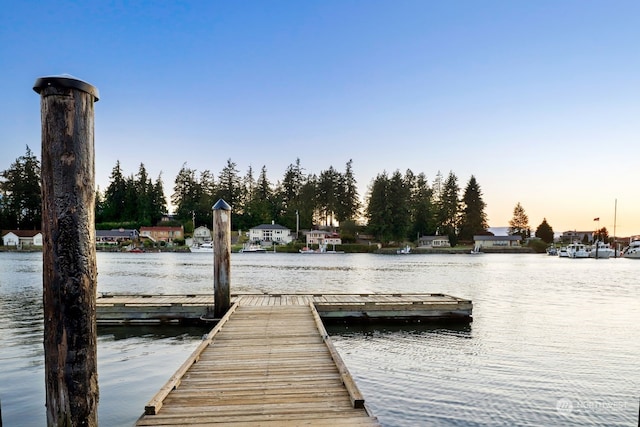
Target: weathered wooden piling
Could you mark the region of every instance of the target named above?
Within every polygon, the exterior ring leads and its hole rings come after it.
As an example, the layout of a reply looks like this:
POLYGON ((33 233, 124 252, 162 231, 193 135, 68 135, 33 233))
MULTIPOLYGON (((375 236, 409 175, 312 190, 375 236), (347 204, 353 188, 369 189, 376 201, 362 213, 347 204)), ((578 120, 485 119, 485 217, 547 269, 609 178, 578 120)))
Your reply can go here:
POLYGON ((33 88, 41 97, 42 150, 41 155, 43 258, 44 343, 47 422, 48 426, 97 426, 98 391, 97 358, 96 307, 97 277, 94 222, 95 188, 94 143, 94 104, 98 99, 98 90, 91 85, 73 77, 64 75, 38 78, 33 88))
POLYGON ((231 239, 231 207, 224 200, 220 199, 213 207, 213 226, 214 270, 214 316, 217 320, 223 317, 230 307, 230 277, 231 239))

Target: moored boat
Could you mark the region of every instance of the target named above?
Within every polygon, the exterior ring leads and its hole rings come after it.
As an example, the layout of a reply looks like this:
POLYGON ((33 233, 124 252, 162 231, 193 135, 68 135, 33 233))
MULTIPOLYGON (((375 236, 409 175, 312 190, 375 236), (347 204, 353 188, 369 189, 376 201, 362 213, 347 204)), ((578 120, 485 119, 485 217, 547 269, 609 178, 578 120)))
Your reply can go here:
POLYGON ((192 246, 189 248, 190 252, 197 252, 212 253, 213 251, 213 246, 212 242, 206 242, 201 244, 192 246))
POLYGON ((567 251, 567 256, 570 258, 589 258, 589 252, 588 252, 585 244, 579 243, 574 243, 568 245, 566 249, 567 251))
POLYGON ((615 255, 615 251, 610 246, 610 244, 602 242, 603 241, 596 240, 592 246, 589 252, 589 257, 599 259, 607 259, 615 255))
POLYGON ((630 242, 629 246, 628 246, 623 250, 622 257, 626 258, 635 259, 640 259, 640 240, 636 239, 635 239, 630 242))
POLYGON ((259 245, 260 244, 245 243, 242 249, 238 252, 243 253, 266 253, 266 249, 259 245))
POLYGON ((559 249, 558 254, 558 256, 561 257, 568 257, 567 248, 568 247, 563 246, 559 249))

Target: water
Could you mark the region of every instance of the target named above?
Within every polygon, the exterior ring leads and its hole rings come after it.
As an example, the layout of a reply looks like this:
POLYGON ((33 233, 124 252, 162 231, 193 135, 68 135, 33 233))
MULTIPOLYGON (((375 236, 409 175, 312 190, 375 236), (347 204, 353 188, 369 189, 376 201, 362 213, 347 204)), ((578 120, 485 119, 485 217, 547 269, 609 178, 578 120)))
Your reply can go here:
MULTIPOLYGON (((597 260, 572 260, 542 255, 421 255, 393 256, 358 254, 309 256, 309 254, 232 254, 232 292, 441 292, 474 300, 474 321, 468 325, 419 325, 331 326, 327 327, 366 400, 368 409, 385 426, 465 426, 472 425, 571 426, 576 425, 637 426, 640 383, 640 261, 623 259, 597 260)), ((38 253, 0 253, 0 397, 4 426, 45 426, 42 330, 42 256, 38 253)), ((101 426, 131 426, 141 414, 145 404, 196 347, 204 330, 200 328, 164 327, 130 328, 99 328, 98 349, 100 398, 99 419, 101 426)), ((212 254, 126 254, 98 253, 99 292, 160 293, 203 293, 212 291, 212 254)))

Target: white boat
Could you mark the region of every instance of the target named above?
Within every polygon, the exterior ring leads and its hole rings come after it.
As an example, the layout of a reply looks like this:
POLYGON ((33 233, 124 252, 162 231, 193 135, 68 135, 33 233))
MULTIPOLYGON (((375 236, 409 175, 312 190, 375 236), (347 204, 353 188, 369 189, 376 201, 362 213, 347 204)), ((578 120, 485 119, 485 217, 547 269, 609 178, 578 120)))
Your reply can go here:
POLYGON ((470 254, 475 255, 482 254, 480 246, 475 246, 470 252, 470 254))
POLYGON ((212 242, 207 242, 195 245, 194 245, 189 248, 190 252, 196 252, 213 253, 213 246, 212 242))
POLYGON ((615 255, 615 251, 610 246, 610 244, 602 242, 603 241, 596 240, 592 246, 589 252, 589 257, 592 258, 603 259, 607 259, 615 255))
POLYGON ((409 245, 404 246, 406 247, 397 250, 396 253, 399 254, 409 254, 411 251, 411 249, 409 245))
POLYGON ((632 240, 629 245, 623 250, 622 257, 626 258, 635 259, 640 259, 640 240, 635 239, 637 240, 632 240))
POLYGON ((563 246, 559 249, 558 254, 558 256, 561 257, 568 257, 567 248, 564 246, 563 246))
POLYGON ((243 253, 266 253, 266 249, 260 246, 259 244, 245 243, 242 249, 238 252, 243 253))
POLYGON ((567 255, 570 258, 589 258, 589 253, 585 244, 579 243, 574 243, 568 245, 566 249, 567 255))
POLYGON ((557 256, 558 254, 558 249, 554 246, 550 246, 546 249, 546 253, 550 256, 557 256))

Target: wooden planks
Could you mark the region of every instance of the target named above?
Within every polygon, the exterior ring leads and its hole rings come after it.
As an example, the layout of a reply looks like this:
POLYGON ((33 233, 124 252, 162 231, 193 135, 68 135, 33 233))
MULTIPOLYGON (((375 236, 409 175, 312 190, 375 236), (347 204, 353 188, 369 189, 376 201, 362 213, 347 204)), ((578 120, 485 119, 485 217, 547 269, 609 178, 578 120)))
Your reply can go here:
POLYGON ((211 332, 201 346, 151 401, 136 425, 143 426, 197 425, 202 426, 282 426, 305 425, 330 426, 378 426, 377 420, 367 414, 362 397, 332 344, 312 304, 304 305, 243 305, 240 299, 233 307, 234 313, 225 319, 225 323, 211 332))
MULTIPOLYGON (((293 294, 239 294, 231 295, 231 303, 238 302, 242 305, 261 306, 302 305, 307 306, 312 302, 323 319, 340 319, 344 318, 394 320, 427 319, 462 319, 470 320, 472 312, 472 303, 468 300, 442 294, 293 294)), ((178 322, 196 322, 213 316, 214 299, 212 295, 106 295, 100 295, 97 301, 97 316, 99 324, 178 322)))

